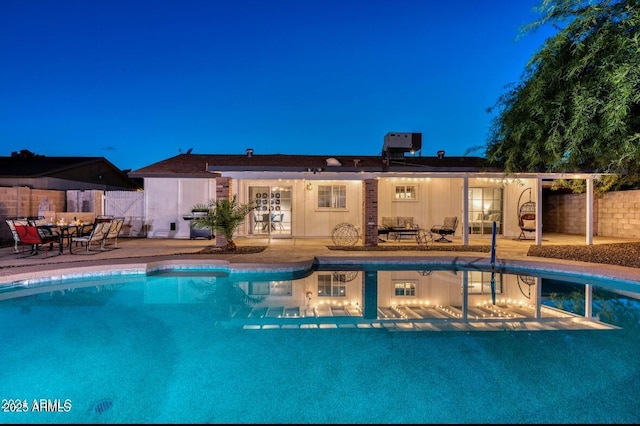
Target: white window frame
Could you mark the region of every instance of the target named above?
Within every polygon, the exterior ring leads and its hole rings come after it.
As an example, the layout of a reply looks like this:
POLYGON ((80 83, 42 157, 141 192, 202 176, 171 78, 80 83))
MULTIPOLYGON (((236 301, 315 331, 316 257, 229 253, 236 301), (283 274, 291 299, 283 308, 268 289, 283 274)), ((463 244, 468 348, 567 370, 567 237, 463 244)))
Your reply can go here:
POLYGON ((276 281, 254 282, 249 283, 248 295, 253 296, 292 296, 292 280, 286 280, 284 281, 276 281))
POLYGON ((347 210, 347 185, 341 184, 336 185, 330 184, 322 184, 318 186, 318 193, 316 206, 318 210, 328 211, 329 210, 333 211, 340 210, 347 210), (329 188, 329 192, 330 200, 328 200, 328 206, 324 205, 321 205, 321 192, 323 192, 323 188, 329 188))
POLYGON ((346 297, 346 280, 344 280, 344 274, 341 278, 340 276, 336 277, 334 273, 322 274, 319 273, 317 276, 317 283, 318 287, 317 296, 320 297, 346 297))
POLYGON ((416 297, 416 290, 417 282, 410 280, 394 280, 393 285, 394 283, 394 297, 416 297))
MULTIPOLYGON (((468 271, 467 283, 468 287, 468 294, 491 294, 491 278, 492 272, 484 271, 468 271)), ((502 294, 503 290, 502 275, 501 273, 494 273, 495 293, 502 294)))
POLYGON ((414 184, 395 184, 394 186, 393 201, 403 202, 412 201, 418 201, 418 185, 414 184))

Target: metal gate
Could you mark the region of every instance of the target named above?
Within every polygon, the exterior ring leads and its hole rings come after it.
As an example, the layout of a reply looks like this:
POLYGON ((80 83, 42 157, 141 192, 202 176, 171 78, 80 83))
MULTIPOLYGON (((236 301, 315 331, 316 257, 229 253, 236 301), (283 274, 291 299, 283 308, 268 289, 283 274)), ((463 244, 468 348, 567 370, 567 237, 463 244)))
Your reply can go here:
POLYGON ((144 193, 140 191, 105 191, 103 200, 104 206, 103 208, 104 214, 116 217, 124 217, 125 221, 120 235, 131 237, 146 237, 146 228, 144 224, 144 193))

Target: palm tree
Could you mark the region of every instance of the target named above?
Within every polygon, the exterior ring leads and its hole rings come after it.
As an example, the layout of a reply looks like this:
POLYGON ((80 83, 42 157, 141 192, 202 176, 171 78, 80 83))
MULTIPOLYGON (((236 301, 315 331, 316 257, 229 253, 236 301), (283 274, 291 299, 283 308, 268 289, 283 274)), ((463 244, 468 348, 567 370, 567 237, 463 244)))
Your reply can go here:
MULTIPOLYGON (((233 235, 238 227, 245 219, 247 214, 255 208, 255 204, 239 204, 237 200, 237 196, 234 195, 231 200, 228 199, 210 200, 208 204, 208 210, 205 215, 196 217, 193 220, 195 225, 202 227, 208 227, 215 231, 219 231, 225 238, 227 242, 225 249, 228 251, 235 251, 237 247, 233 240, 233 235)), ((193 207, 201 207, 201 204, 193 207)))

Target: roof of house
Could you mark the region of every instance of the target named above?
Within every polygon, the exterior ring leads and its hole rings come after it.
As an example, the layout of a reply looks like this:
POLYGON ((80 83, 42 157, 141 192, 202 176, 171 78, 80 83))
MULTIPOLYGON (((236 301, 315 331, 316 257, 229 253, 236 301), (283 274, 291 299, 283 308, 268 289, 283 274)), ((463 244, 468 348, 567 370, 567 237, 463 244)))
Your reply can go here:
POLYGON ((103 157, 59 157, 37 156, 13 156, 9 157, 0 157, 0 179, 22 179, 55 178, 88 183, 107 183, 112 186, 118 186, 124 189, 139 189, 141 185, 129 177, 126 172, 119 169, 103 157))
POLYGON ((181 154, 128 173, 130 177, 142 178, 147 177, 194 177, 211 178, 213 173, 236 172, 329 172, 341 173, 368 172, 374 173, 379 172, 476 172, 488 169, 485 159, 478 157, 429 157, 413 156, 393 157, 373 156, 287 155, 281 154, 259 155, 223 155, 181 154))

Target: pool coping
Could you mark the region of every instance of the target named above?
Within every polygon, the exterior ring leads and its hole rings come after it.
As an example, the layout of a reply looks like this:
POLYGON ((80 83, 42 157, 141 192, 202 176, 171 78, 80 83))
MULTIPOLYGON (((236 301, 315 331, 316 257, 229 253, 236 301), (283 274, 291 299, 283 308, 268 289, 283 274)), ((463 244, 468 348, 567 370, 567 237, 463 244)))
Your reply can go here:
POLYGON ((341 267, 373 265, 409 265, 432 266, 446 268, 452 267, 489 269, 498 272, 519 273, 554 274, 576 279, 585 278, 596 280, 614 280, 622 282, 632 290, 640 290, 640 275, 637 268, 550 259, 497 259, 492 266, 490 258, 467 255, 460 256, 444 255, 427 257, 405 256, 317 256, 305 261, 268 263, 254 262, 239 262, 222 259, 183 258, 115 259, 109 262, 84 266, 74 265, 48 265, 52 268, 28 270, 6 275, 0 277, 0 287, 20 282, 50 280, 57 281, 70 278, 80 278, 88 276, 135 274, 146 274, 167 270, 191 270, 214 269, 230 273, 309 273, 319 266, 325 267, 341 267))

